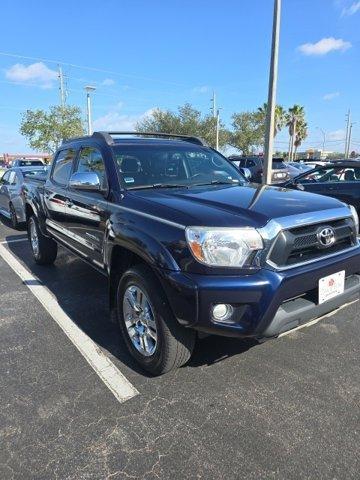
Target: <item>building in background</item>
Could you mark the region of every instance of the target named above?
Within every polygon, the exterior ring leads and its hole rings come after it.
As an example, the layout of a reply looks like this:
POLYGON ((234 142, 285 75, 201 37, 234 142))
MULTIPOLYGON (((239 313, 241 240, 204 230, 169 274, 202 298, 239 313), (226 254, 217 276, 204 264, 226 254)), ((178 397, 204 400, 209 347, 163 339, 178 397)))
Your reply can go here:
POLYGON ((336 152, 330 151, 328 151, 320 149, 311 149, 311 148, 303 152, 298 152, 297 154, 297 158, 301 158, 320 160, 324 160, 328 158, 334 157, 335 153, 336 152))

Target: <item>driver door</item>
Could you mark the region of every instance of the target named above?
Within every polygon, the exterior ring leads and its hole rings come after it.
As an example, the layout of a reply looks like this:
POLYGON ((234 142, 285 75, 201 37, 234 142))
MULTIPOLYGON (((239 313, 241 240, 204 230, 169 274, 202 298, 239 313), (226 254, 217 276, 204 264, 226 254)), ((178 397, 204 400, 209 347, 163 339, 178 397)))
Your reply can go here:
POLYGON ((301 184, 304 188, 304 190, 313 193, 330 196, 337 198, 338 193, 338 189, 337 185, 340 180, 339 171, 339 167, 322 167, 307 173, 297 179, 296 183, 301 184))

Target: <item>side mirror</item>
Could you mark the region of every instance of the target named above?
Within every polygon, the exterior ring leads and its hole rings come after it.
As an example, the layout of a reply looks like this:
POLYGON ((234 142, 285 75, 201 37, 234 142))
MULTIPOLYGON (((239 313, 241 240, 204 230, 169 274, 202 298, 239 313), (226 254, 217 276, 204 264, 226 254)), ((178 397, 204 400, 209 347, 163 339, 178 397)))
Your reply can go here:
POLYGON ((240 173, 244 176, 246 180, 250 181, 250 180, 252 176, 251 171, 247 168, 239 168, 240 173))
POLYGON ((101 192, 101 188, 100 179, 97 173, 93 172, 79 172, 73 174, 70 178, 69 187, 77 190, 86 191, 101 192))
POLYGON ((293 181, 293 185, 299 190, 304 191, 305 189, 305 188, 302 184, 297 182, 298 181, 293 181))

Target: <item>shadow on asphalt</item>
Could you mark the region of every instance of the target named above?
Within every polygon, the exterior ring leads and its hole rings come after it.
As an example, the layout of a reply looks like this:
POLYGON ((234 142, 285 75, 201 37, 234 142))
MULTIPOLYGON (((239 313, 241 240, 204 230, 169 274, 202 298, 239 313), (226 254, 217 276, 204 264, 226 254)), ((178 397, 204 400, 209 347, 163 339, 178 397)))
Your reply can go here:
MULTIPOLYGON (((9 243, 8 247, 11 252, 24 263, 27 267, 39 280, 40 284, 46 286, 56 298, 60 306, 65 312, 92 340, 134 371, 142 375, 147 375, 136 363, 128 353, 117 325, 109 321, 110 316, 109 307, 107 278, 76 257, 59 248, 58 258, 53 266, 39 266, 34 263, 29 245, 25 240, 24 242, 9 243)), ((187 365, 191 367, 214 364, 233 356, 242 354, 259 343, 254 341, 210 336, 197 341, 195 352, 187 365)), ((5 237, 8 242, 24 236, 10 236, 5 237)))
MULTIPOLYGON (((1 215, 0 216, 0 226, 3 225, 8 228, 14 230, 12 231, 25 232, 26 234, 26 224, 20 224, 18 228, 15 231, 12 227, 10 220, 5 217, 1 215)), ((13 236, 7 236, 7 240, 9 241, 9 238, 19 238, 15 235, 13 236)))

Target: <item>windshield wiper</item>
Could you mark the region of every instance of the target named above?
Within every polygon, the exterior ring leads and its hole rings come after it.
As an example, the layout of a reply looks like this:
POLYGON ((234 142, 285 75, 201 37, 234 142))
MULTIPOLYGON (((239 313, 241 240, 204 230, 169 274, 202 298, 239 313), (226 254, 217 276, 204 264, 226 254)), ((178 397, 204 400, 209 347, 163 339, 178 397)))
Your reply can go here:
POLYGON ((133 187, 129 187, 128 190, 148 189, 152 189, 169 188, 188 188, 188 185, 182 184, 172 184, 158 183, 154 183, 156 184, 137 186, 133 187))
POLYGON ((236 182, 232 181, 218 180, 214 180, 212 181, 207 183, 195 184, 191 185, 194 186, 199 186, 216 185, 239 185, 240 181, 241 180, 236 180, 236 182))

